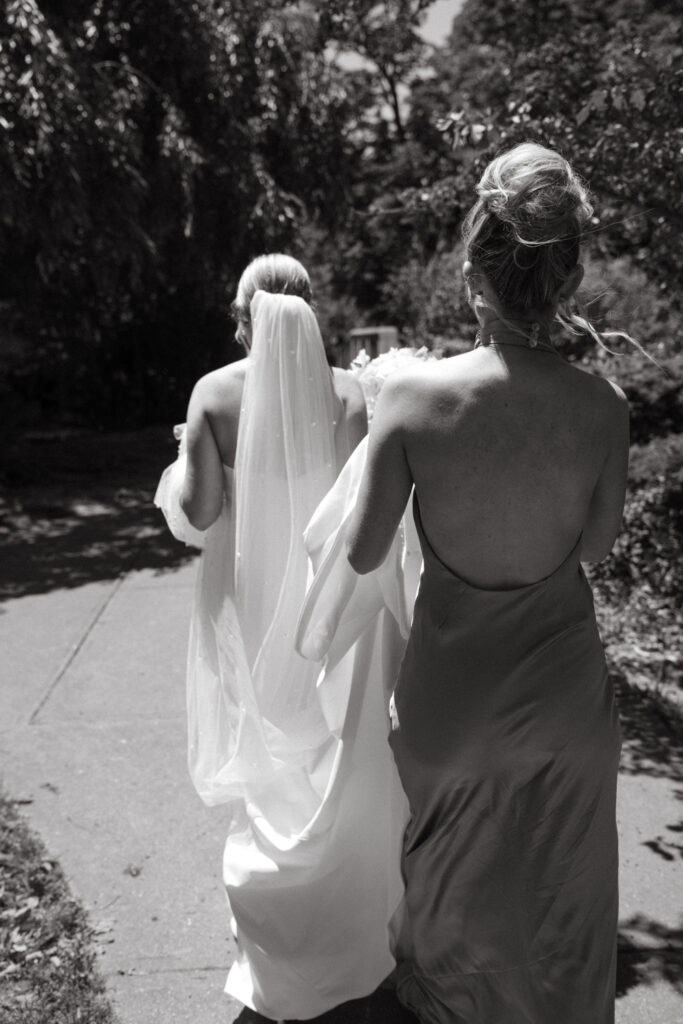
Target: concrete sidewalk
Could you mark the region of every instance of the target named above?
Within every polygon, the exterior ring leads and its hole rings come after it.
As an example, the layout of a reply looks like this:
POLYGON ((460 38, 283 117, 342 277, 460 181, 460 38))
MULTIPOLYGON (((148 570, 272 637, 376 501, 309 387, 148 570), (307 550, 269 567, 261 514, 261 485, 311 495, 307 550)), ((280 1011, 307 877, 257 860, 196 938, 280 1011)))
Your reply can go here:
MULTIPOLYGON (((221 993, 234 950, 220 877, 225 811, 204 808, 192 788, 185 766, 184 662, 194 571, 193 563, 172 570, 132 570, 120 578, 13 598, 0 607, 0 641, 3 653, 0 699, 0 773, 11 796, 28 802, 22 809, 65 870, 75 895, 85 904, 97 933, 101 966, 122 1024, 232 1024, 242 1010, 221 993)), ((625 753, 619 800, 621 855, 620 995, 617 1004, 617 1024, 679 1024, 683 1019, 683 933, 680 916, 683 855, 683 755, 669 726, 654 704, 630 694, 625 706, 625 753)))
POLYGON ((123 1024, 184 1024, 194 1020, 209 1024, 230 1024, 241 1010, 221 993, 233 950, 220 874, 225 812, 205 809, 193 790, 185 766, 184 664, 194 564, 171 573, 131 572, 122 579, 16 599, 4 604, 0 621, 3 664, 0 747, 0 772, 11 795, 31 802, 22 809, 66 872, 74 892, 84 903, 97 932, 101 967, 123 1024))

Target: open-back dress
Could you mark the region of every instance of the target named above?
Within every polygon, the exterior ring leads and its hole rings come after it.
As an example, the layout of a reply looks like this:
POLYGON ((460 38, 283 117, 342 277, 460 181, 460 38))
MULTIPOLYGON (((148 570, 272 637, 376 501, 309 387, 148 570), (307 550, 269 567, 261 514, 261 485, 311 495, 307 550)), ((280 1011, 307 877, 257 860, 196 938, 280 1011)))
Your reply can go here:
POLYGON ((508 589, 483 589, 463 581, 438 558, 425 535, 416 500, 414 513, 425 561, 409 640, 395 690, 396 717, 390 742, 411 810, 403 852, 406 909, 398 951, 399 997, 427 1024, 610 1024, 614 1019, 617 888, 616 780, 620 743, 618 720, 594 613, 592 595, 579 561, 580 541, 553 574, 535 584, 508 589))

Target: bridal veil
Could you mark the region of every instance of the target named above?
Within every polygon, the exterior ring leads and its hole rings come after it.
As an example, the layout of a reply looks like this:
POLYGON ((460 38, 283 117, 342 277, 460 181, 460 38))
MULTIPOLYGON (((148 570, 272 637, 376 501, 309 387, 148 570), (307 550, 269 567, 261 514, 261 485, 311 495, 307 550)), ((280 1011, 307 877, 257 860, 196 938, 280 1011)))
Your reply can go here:
MULTIPOLYGON (((358 589, 345 557, 343 534, 357 484, 364 445, 333 488, 339 469, 335 447, 337 401, 315 315, 304 299, 258 291, 251 302, 252 342, 240 415, 235 470, 224 468, 225 500, 221 516, 206 533, 197 578, 188 656, 187 687, 190 773, 204 802, 225 805, 228 817, 223 869, 238 948, 225 990, 269 1018, 312 1018, 349 999, 369 994, 394 967, 388 930, 402 894, 399 859, 406 806, 386 740, 389 727, 385 681, 394 677, 403 647, 395 595, 384 602, 382 586, 368 578, 358 589), (320 505, 306 537, 318 573, 299 634, 305 659, 295 649, 297 624, 307 588, 309 557, 303 538, 308 522, 320 505), (324 636, 346 636, 330 661, 324 636), (340 621, 353 623, 351 629, 335 630, 340 621)), ((177 536, 193 539, 184 528, 172 481, 183 478, 178 464, 166 473, 157 498, 177 536)), ((390 565, 400 569, 400 559, 392 549, 390 565)))
MULTIPOLYGON (((251 805, 259 805, 266 819, 281 819, 284 806, 289 808, 281 828, 295 834, 308 820, 318 798, 313 785, 327 751, 325 728, 315 693, 316 668, 294 652, 293 639, 299 610, 297 598, 306 590, 307 559, 301 538, 310 516, 334 480, 334 398, 331 377, 315 315, 303 299, 257 291, 251 304, 253 338, 242 402, 234 474, 227 472, 232 493, 224 515, 234 519, 234 528, 220 553, 221 568, 212 605, 216 618, 211 622, 216 645, 211 662, 215 674, 208 686, 204 652, 190 652, 188 699, 191 775, 201 797, 210 804, 230 801, 248 791, 251 805)), ((210 549, 203 560, 214 557, 210 549)))

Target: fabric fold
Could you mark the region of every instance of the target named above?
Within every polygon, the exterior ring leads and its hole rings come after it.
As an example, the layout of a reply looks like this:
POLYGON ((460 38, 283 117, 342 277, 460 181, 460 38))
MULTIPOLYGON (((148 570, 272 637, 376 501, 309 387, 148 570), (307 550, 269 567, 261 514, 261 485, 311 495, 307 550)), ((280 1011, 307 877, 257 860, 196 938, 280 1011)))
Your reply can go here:
POLYGON ((392 615, 403 638, 407 639, 417 586, 421 556, 411 512, 407 511, 383 563, 373 572, 360 576, 351 568, 346 554, 349 524, 356 502, 367 455, 367 436, 351 455, 333 487, 317 508, 304 534, 304 540, 313 575, 298 622, 295 644, 302 656, 314 660, 325 659, 328 670, 335 665, 357 639, 366 624, 384 608, 392 615), (418 557, 418 571, 415 577, 415 551, 418 557))
POLYGON ((165 469, 158 484, 153 501, 156 507, 160 508, 165 518, 170 531, 175 538, 192 547, 203 549, 206 539, 206 531, 199 531, 191 525, 180 505, 180 498, 185 477, 187 460, 185 445, 185 423, 174 426, 174 435, 179 442, 179 448, 177 460, 165 469))
MULTIPOLYGON (((329 490, 336 473, 331 375, 313 313, 301 299, 258 293, 252 305, 253 341, 239 426, 236 472, 224 467, 225 502, 217 522, 206 532, 196 580, 187 669, 188 759, 193 782, 205 804, 225 804, 229 819, 222 872, 234 919, 238 950, 225 990, 266 1017, 306 1020, 374 990, 394 968, 389 928, 402 898, 400 851, 407 808, 387 741, 389 727, 386 687, 398 672, 407 622, 400 545, 398 539, 382 571, 356 580, 346 559, 343 531, 357 494, 364 449, 344 468, 341 484, 329 490), (309 573, 304 531, 316 564, 326 569, 306 606, 310 627, 304 647, 313 660, 295 650, 294 640, 309 573)), ((175 537, 191 537, 177 510, 184 469, 184 453, 165 473, 157 497, 175 537)))

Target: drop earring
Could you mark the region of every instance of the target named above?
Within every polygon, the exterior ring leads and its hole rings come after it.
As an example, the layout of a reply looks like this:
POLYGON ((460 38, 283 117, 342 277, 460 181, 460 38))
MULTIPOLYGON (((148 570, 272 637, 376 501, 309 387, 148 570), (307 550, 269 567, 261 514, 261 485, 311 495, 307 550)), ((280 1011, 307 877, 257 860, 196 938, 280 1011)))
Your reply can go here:
POLYGON ((534 321, 531 325, 530 331, 528 337, 528 343, 530 348, 536 348, 539 342, 540 326, 540 322, 534 321))

